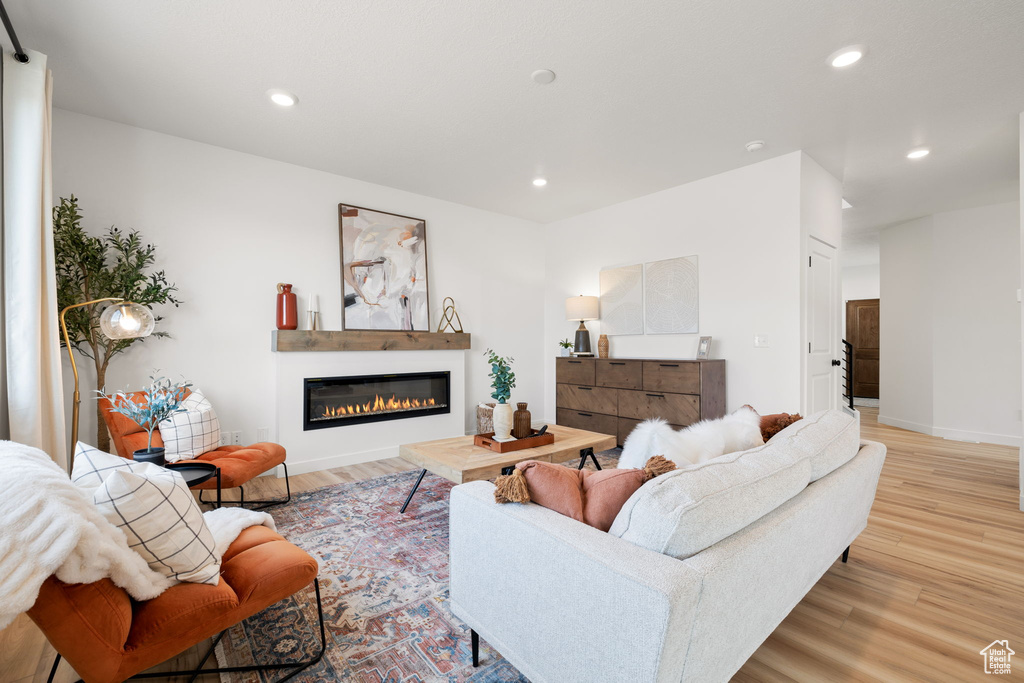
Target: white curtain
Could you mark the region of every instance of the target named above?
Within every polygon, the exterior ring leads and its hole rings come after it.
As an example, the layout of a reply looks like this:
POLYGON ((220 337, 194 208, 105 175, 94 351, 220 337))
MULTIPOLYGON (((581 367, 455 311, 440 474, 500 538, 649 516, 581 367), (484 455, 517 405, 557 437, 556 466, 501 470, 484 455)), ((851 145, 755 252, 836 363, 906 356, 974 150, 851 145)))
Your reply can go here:
POLYGON ((29 63, 20 63, 9 53, 3 54, 2 75, 3 178, 2 302, 4 323, 2 332, 4 385, 0 389, 6 405, 8 439, 43 449, 61 465, 66 465, 66 452, 52 224, 51 149, 51 75, 46 66, 46 55, 29 50, 29 63))

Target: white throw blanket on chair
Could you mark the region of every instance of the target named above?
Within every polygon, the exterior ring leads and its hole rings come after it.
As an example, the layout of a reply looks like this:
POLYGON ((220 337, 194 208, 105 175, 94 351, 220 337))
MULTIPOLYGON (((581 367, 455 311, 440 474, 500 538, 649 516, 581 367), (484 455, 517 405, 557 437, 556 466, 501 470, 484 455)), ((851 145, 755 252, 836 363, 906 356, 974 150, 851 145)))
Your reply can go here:
MULTIPOLYGON (((137 601, 153 599, 178 582, 153 571, 143 558, 129 548, 124 533, 105 519, 84 492, 72 483, 67 473, 40 450, 10 441, 0 441, 0 630, 34 605, 42 583, 51 575, 68 584, 90 583, 108 577, 137 601)), ((244 528, 261 525, 277 530, 270 514, 237 508, 222 508, 203 515, 214 537, 218 559, 244 528)))

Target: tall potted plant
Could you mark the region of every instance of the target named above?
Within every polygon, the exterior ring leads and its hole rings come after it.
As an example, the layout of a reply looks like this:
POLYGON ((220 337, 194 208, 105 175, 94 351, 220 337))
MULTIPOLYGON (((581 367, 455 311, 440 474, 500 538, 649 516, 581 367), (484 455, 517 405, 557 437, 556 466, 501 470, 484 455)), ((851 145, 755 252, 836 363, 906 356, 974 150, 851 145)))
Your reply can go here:
POLYGON ((150 376, 151 384, 142 390, 142 401, 136 402, 122 390, 108 395, 98 389, 99 398, 105 398, 111 403, 111 411, 127 417, 144 428, 148 434, 147 448, 136 450, 133 454, 133 458, 138 461, 152 462, 162 466, 165 462, 165 448, 152 446, 153 433, 159 423, 175 413, 186 410, 181 405, 186 396, 186 391, 192 386, 189 382, 173 383, 168 379, 150 376))
POLYGON ((492 392, 491 397, 498 402, 493 411, 494 439, 498 441, 512 441, 511 431, 513 424, 513 412, 512 407, 508 402, 512 390, 516 385, 515 373, 510 369, 514 358, 498 356, 492 349, 487 349, 485 353, 491 366, 492 392))
MULTIPOLYGON (((71 305, 105 297, 119 297, 142 305, 171 304, 177 307, 180 302, 173 294, 178 290, 166 277, 163 270, 150 271, 155 261, 155 247, 151 244, 144 244, 139 233, 133 230, 126 234, 112 226, 103 237, 90 236, 82 227, 77 198, 73 195, 62 199, 53 210, 53 225, 57 287, 57 311, 71 305)), ((67 311, 66 319, 70 345, 94 362, 98 389, 105 386, 105 375, 111 360, 141 338, 107 339, 100 331, 100 317, 109 302, 103 302, 67 311)), ((109 437, 98 404, 96 445, 100 450, 109 451, 109 437)), ((156 330, 150 337, 167 337, 168 333, 156 330)), ((158 323, 161 316, 154 316, 158 323)))

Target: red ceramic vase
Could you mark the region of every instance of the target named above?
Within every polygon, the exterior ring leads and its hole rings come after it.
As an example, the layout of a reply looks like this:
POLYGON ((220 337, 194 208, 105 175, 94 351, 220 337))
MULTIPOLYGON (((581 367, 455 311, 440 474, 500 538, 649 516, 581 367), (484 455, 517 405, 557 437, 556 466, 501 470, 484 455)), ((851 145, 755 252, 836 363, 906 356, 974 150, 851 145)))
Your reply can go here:
POLYGON ((296 296, 291 290, 292 284, 279 283, 277 286, 278 291, 277 300, 277 328, 280 330, 293 330, 297 329, 297 301, 296 296))

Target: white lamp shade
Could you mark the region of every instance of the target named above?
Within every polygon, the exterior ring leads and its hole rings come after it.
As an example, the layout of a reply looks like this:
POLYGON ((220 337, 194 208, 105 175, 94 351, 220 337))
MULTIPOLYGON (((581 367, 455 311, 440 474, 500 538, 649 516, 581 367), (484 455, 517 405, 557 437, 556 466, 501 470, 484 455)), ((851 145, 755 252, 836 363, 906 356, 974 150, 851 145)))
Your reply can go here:
POLYGON ((111 339, 124 339, 144 337, 148 336, 153 332, 155 325, 155 320, 151 311, 145 306, 131 302, 123 302, 108 306, 100 316, 100 327, 103 334, 111 339))
POLYGON ((566 320, 577 320, 581 321, 596 320, 599 318, 599 298, 595 296, 581 296, 566 298, 566 320))

